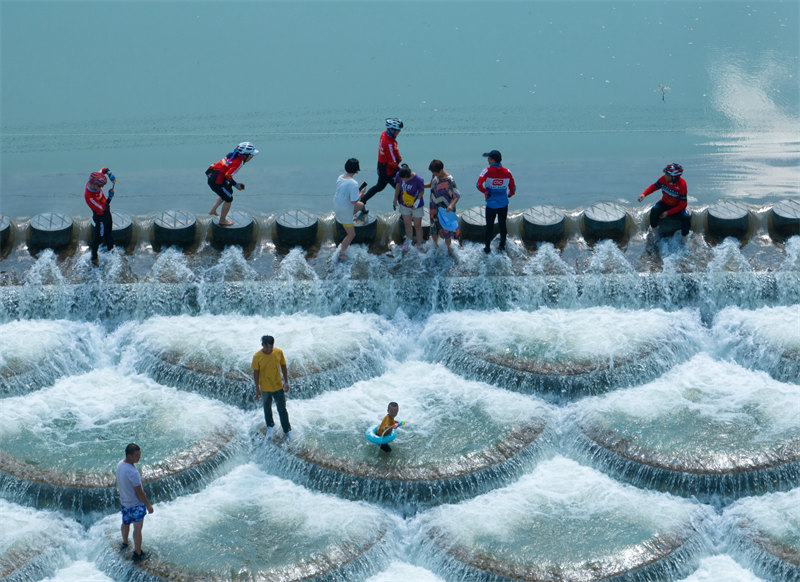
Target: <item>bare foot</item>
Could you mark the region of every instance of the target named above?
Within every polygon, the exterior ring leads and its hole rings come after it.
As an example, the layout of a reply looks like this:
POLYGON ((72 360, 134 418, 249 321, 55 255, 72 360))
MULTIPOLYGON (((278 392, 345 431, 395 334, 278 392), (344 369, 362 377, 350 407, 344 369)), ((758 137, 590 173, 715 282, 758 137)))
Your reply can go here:
POLYGON ((219 216, 218 212, 212 210, 207 213, 210 215, 215 216, 219 216))
POLYGON ((227 220, 223 222, 223 221, 219 220, 219 225, 225 227, 232 226, 236 223, 235 222, 227 220))

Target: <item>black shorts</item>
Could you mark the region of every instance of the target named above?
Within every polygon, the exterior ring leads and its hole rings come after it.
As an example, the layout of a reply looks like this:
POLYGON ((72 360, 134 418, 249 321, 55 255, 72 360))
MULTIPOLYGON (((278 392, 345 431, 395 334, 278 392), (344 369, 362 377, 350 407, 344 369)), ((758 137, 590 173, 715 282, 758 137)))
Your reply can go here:
POLYGON ((233 189, 230 182, 224 182, 221 184, 217 184, 217 176, 208 176, 208 187, 212 189, 216 195, 222 198, 222 202, 233 202, 233 189))

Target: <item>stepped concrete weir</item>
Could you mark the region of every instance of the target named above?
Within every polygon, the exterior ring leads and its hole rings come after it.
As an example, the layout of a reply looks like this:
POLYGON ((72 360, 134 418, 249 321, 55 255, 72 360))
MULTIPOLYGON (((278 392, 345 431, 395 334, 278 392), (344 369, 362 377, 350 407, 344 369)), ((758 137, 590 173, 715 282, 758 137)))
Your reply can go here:
POLYGON ((379 317, 366 314, 357 320, 344 316, 322 317, 298 314, 290 318, 276 317, 272 318, 204 315, 197 317, 183 316, 150 318, 131 330, 130 342, 136 347, 136 368, 161 383, 192 392, 198 392, 242 408, 259 407, 261 402, 256 401, 251 365, 253 356, 260 347, 260 338, 268 332, 275 337, 276 347, 282 349, 286 358, 292 397, 307 398, 328 390, 344 387, 360 379, 372 377, 383 371, 385 353, 391 349, 391 337, 379 333, 384 323, 379 317), (352 331, 345 339, 340 334, 345 325, 352 331))
POLYGON ((12 503, 4 499, 0 499, 0 521, 4 525, 0 530, 0 580, 12 582, 26 582, 30 580, 40 580, 54 574, 56 570, 68 561, 68 554, 73 553, 82 533, 80 524, 52 511, 42 511, 12 503))
POLYGON ((0 324, 0 398, 13 395, 26 394, 42 387, 51 385, 62 376, 87 372, 97 360, 103 357, 103 329, 100 325, 62 320, 18 320, 0 324), (69 337, 71 342, 64 342, 64 337, 69 337))
POLYGON ((620 310, 613 312, 591 308, 583 310, 541 310, 534 312, 474 312, 467 326, 460 314, 436 314, 428 320, 424 335, 430 347, 429 356, 459 374, 525 393, 536 393, 548 400, 557 402, 634 384, 656 377, 693 354, 702 340, 702 326, 698 320, 657 310, 637 311, 620 310))
POLYGON ((253 238, 255 221, 250 214, 238 210, 234 210, 228 213, 228 219, 235 223, 230 226, 219 226, 219 216, 212 217, 211 224, 211 235, 213 243, 218 246, 222 247, 230 245, 236 245, 246 248, 252 243, 253 238))
POLYGON ((557 456, 540 463, 533 472, 504 487, 455 505, 439 506, 414 518, 418 531, 414 537, 416 554, 438 573, 451 579, 504 581, 523 580, 546 582, 560 580, 595 582, 610 580, 667 580, 691 573, 696 566, 697 556, 705 547, 705 527, 712 514, 709 510, 688 501, 661 493, 647 492, 616 483, 609 478, 563 457, 557 456))
POLYGON ((6 497, 40 507, 61 507, 79 515, 111 509, 118 504, 114 469, 130 439, 142 440, 145 459, 140 469, 146 489, 154 502, 171 498, 191 490, 214 473, 215 469, 237 452, 241 444, 242 412, 219 403, 159 386, 144 378, 123 377, 111 368, 59 380, 53 387, 28 395, 9 398, 4 401, 9 407, 6 428, 0 434, 0 489, 6 497), (56 412, 49 409, 54 404, 60 405, 56 412))
POLYGON ((708 207, 707 212, 708 229, 711 234, 720 238, 731 236, 738 238, 742 238, 747 232, 750 226, 750 213, 747 207, 744 203, 737 200, 723 199, 712 204, 708 207))
POLYGON ((185 247, 191 246, 195 242, 196 226, 196 218, 191 214, 182 210, 165 210, 153 222, 153 238, 155 244, 162 247, 166 247, 174 245, 185 247))
POLYGON ((524 239, 531 241, 557 242, 564 236, 566 219, 565 214, 562 210, 553 206, 545 205, 531 207, 524 211, 522 215, 524 232, 524 239))
POLYGON ((707 502, 726 503, 741 497, 794 487, 800 480, 800 421, 795 412, 800 406, 800 399, 794 386, 780 383, 762 374, 745 370, 737 365, 718 361, 703 353, 678 366, 653 382, 576 404, 580 437, 575 441, 590 461, 612 474, 639 486, 697 498, 707 502))
POLYGON ((789 236, 800 235, 800 199, 786 199, 778 202, 772 206, 771 215, 773 224, 782 236, 789 236))
POLYGON ((100 568, 115 579, 126 577, 122 574, 130 571, 137 580, 187 580, 204 579, 222 582, 246 580, 280 580, 288 582, 363 579, 385 566, 387 561, 386 547, 393 524, 390 515, 377 507, 311 492, 290 482, 260 471, 252 464, 244 464, 214 481, 201 491, 158 506, 158 518, 147 525, 145 543, 151 557, 131 566, 129 550, 124 553, 118 551, 119 515, 109 516, 95 526, 100 568))
POLYGON ((287 442, 277 428, 270 446, 258 448, 267 467, 313 488, 350 498, 376 501, 411 515, 421 508, 445 502, 455 502, 505 483, 531 467, 533 460, 548 440, 545 404, 524 397, 463 380, 441 367, 420 362, 406 362, 403 366, 373 380, 359 382, 351 387, 293 404, 291 414, 293 438, 287 442), (402 404, 397 420, 410 419, 398 429, 389 454, 367 439, 365 432, 378 424, 392 398, 402 404), (473 419, 467 427, 461 419, 464 415, 473 419))
MULTIPOLYGON (((70 473, 41 467, 7 454, 0 449, 0 488, 6 496, 43 508, 59 507, 79 515, 96 511, 106 511, 118 507, 119 499, 115 475, 107 467, 97 468, 97 473, 70 473)), ((161 459, 156 464, 141 471, 143 485, 153 501, 161 501, 172 498, 190 491, 217 467, 233 455, 233 450, 225 450, 232 445, 233 432, 214 434, 175 455, 161 459)))
POLYGON ((765 371, 778 381, 800 385, 800 315, 797 308, 792 306, 775 306, 749 310, 732 307, 725 308, 716 315, 712 331, 720 346, 720 351, 727 357, 747 368, 765 371))
MULTIPOLYGON (((138 366, 141 371, 147 374, 157 381, 168 385, 199 392, 227 403, 244 408, 259 407, 260 403, 255 401, 252 374, 248 366, 232 369, 211 363, 187 359, 181 355, 173 352, 157 354, 143 355, 138 366)), ((314 363, 294 363, 288 366, 288 375, 294 398, 307 398, 342 385, 355 378, 355 370, 371 369, 377 363, 365 354, 353 354, 353 358, 345 361, 329 361, 314 363)))
POLYGON ((31 246, 37 249, 48 248, 57 249, 68 246, 72 240, 73 229, 74 223, 72 218, 66 214, 55 212, 49 212, 34 216, 29 223, 28 236, 31 246))
MULTIPOLYGON (((649 211, 637 206, 627 209, 615 202, 600 201, 567 217, 565 210, 549 205, 542 205, 514 211, 507 223, 509 236, 532 242, 551 242, 556 243, 582 236, 591 242, 609 238, 622 243, 631 233, 629 215, 642 214, 637 223, 640 230, 647 231, 649 211)), ((690 207, 693 232, 710 236, 714 240, 730 236, 741 238, 762 231, 782 245, 788 237, 800 234, 800 203, 795 199, 785 199, 767 207, 748 205, 737 200, 721 200, 706 207, 690 207)), ((320 216, 305 210, 296 209, 281 212, 275 219, 275 228, 258 229, 254 213, 233 210, 231 216, 241 215, 241 224, 230 227, 219 227, 213 219, 209 227, 211 240, 217 246, 233 244, 245 247, 254 242, 273 240, 288 248, 299 246, 308 247, 329 238, 336 244, 345 236, 344 228, 334 218, 332 230, 319 228, 320 216), (249 225, 254 227, 248 239, 249 225)), ((174 209, 160 212, 154 220, 148 217, 132 217, 131 241, 126 242, 128 234, 121 229, 128 222, 122 214, 119 219, 121 244, 145 242, 153 243, 158 251, 173 244, 190 250, 197 241, 197 217, 187 211, 174 209), (152 235, 145 241, 138 240, 149 228, 152 220, 152 235)), ((354 223, 356 234, 355 242, 369 245, 377 252, 384 251, 390 240, 400 240, 403 235, 402 219, 395 213, 380 215, 373 212, 354 223)), ((28 227, 30 244, 35 248, 63 248, 71 243, 72 235, 67 226, 72 218, 60 213, 45 213, 30 220, 36 230, 28 227)), ((474 206, 458 212, 462 241, 484 242, 485 206, 474 206)), ((663 236, 670 236, 680 228, 680 219, 668 217, 658 225, 663 236)), ((429 219, 426 211, 423 222, 425 237, 429 235, 429 219)), ((0 237, 9 237, 14 226, 12 221, 8 230, 0 230, 0 237)), ((500 231, 495 222, 494 237, 500 231)), ((5 223, 0 216, 0 228, 5 223)), ((115 237, 118 226, 115 218, 115 237)))
POLYGON ((800 487, 790 491, 743 499, 730 506, 723 514, 723 523, 727 528, 727 544, 729 551, 738 561, 748 564, 754 572, 768 580, 800 580, 800 537, 797 532, 800 531, 800 487))
POLYGON ((319 221, 318 217, 304 210, 290 210, 282 213, 276 218, 276 229, 278 241, 287 247, 302 246, 308 246, 312 244, 316 241, 319 225, 319 221))
POLYGON ((586 208, 583 213, 583 221, 585 236, 590 239, 599 240, 609 238, 615 240, 620 240, 625 236, 627 224, 627 212, 623 207, 616 203, 608 201, 600 201, 586 208))

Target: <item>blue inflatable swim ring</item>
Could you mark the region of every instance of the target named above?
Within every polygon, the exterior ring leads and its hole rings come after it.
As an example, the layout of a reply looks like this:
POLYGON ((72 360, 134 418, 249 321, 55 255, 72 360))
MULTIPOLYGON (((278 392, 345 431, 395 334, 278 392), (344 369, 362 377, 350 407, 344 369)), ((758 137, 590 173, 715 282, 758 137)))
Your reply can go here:
POLYGON ((396 438, 396 429, 394 429, 388 434, 382 437, 378 436, 376 432, 379 426, 377 425, 366 430, 365 435, 368 440, 373 443, 379 445, 388 443, 392 441, 396 438))

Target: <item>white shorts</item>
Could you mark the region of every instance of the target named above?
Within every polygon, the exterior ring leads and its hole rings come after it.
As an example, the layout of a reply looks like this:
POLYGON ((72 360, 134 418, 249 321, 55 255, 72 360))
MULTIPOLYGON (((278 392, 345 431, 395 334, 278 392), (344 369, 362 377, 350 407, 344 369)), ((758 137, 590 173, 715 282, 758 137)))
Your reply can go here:
POLYGON ((414 218, 422 218, 424 215, 425 207, 414 208, 410 208, 399 204, 399 211, 402 216, 410 215, 414 218))
POLYGON ((335 219, 343 225, 352 225, 354 222, 354 204, 347 204, 346 208, 344 205, 334 207, 335 219))

